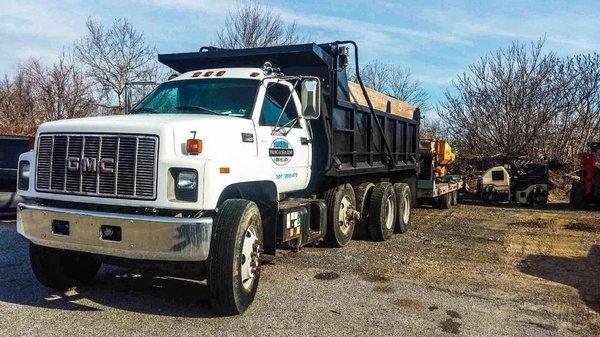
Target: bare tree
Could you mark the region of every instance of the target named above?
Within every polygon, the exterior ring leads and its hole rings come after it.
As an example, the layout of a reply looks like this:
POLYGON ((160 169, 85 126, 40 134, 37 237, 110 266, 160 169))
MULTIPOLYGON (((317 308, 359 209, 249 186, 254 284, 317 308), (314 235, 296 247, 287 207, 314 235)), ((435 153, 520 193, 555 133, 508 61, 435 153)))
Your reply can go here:
POLYGON ((35 113, 36 111, 35 100, 32 93, 32 83, 26 80, 24 75, 19 71, 13 78, 5 77, 0 83, 0 134, 21 135, 34 135, 36 131, 38 123, 39 122, 35 113))
POLYGON ((59 58, 57 62, 50 67, 46 67, 37 60, 33 59, 21 66, 21 70, 26 79, 31 83, 32 92, 34 96, 36 104, 38 118, 44 121, 90 116, 96 113, 96 102, 94 98, 93 86, 91 82, 75 64, 68 55, 63 53, 59 58))
MULTIPOLYGON (((364 84, 366 86, 377 91, 382 92, 389 93, 392 68, 391 66, 376 59, 364 65, 360 70, 360 74, 364 84)), ((354 73, 352 77, 356 76, 354 73)))
POLYGON ((87 24, 87 34, 74 45, 75 56, 85 66, 87 75, 97 83, 99 87, 101 106, 117 113, 122 113, 124 109, 124 97, 125 83, 133 81, 151 81, 157 78, 158 66, 156 62, 156 51, 154 47, 145 42, 143 33, 139 32, 125 19, 119 18, 114 21, 112 26, 107 28, 95 21, 88 19, 87 24))
POLYGON ((562 59, 551 53, 542 54, 544 39, 530 45, 514 43, 507 48, 483 57, 474 64, 453 83, 452 91, 446 91, 445 100, 438 111, 448 132, 464 155, 474 157, 499 155, 508 156, 524 156, 563 163, 575 158, 575 154, 583 149, 583 144, 600 132, 600 58, 596 55, 581 55, 562 59))
POLYGON ((435 116, 426 115, 421 121, 420 128, 420 132, 421 136, 429 136, 429 135, 440 138, 447 138, 448 136, 446 132, 445 128, 442 122, 439 118, 435 118, 435 116))
MULTIPOLYGON (((431 108, 429 104, 429 95, 423 87, 421 82, 415 78, 409 69, 382 62, 376 59, 364 65, 360 70, 360 74, 365 86, 397 98, 420 108, 421 112, 426 112, 431 108)), ((354 69, 348 68, 347 72, 350 81, 357 81, 354 69)))
POLYGON ((14 77, 10 78, 6 76, 0 83, 0 133, 20 135, 34 135, 38 125, 44 122, 58 119, 82 117, 96 114, 97 106, 94 98, 92 84, 66 54, 62 54, 56 63, 48 67, 42 64, 39 60, 31 59, 20 65, 14 77))
POLYGON ((393 67, 390 71, 389 78, 388 90, 391 95, 403 101, 408 102, 420 108, 421 111, 425 112, 431 109, 429 103, 430 97, 420 81, 414 78, 410 69, 406 68, 393 67))
POLYGON ((216 43, 218 47, 231 49, 250 48, 292 44, 301 42, 303 38, 298 32, 297 23, 287 23, 282 19, 280 15, 273 10, 254 1, 247 1, 239 9, 229 12, 224 26, 217 34, 217 39, 216 43))

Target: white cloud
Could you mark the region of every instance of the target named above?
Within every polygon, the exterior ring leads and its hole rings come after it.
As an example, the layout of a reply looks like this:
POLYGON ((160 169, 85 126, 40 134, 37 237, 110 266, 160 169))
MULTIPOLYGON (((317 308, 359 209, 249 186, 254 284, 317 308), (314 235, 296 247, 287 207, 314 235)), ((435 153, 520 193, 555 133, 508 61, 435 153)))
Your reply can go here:
POLYGON ((33 57, 49 63, 55 61, 64 48, 69 45, 79 36, 84 20, 80 20, 71 11, 60 9, 50 2, 40 3, 29 1, 9 1, 2 4, 2 11, 0 11, 0 52, 0 72, 11 72, 15 70, 17 65, 29 58, 33 57))
POLYGON ((0 33, 4 35, 25 35, 39 38, 41 37, 64 41, 75 39, 79 30, 73 26, 66 13, 49 4, 42 7, 38 4, 24 1, 10 1, 2 4, 2 10, 0 13, 0 33))
POLYGON ((484 38, 491 39, 503 38, 525 42, 532 41, 545 37, 548 44, 555 50, 563 52, 572 53, 595 51, 600 49, 600 27, 597 23, 598 18, 593 16, 589 13, 585 13, 557 8, 548 13, 539 13, 539 7, 528 7, 524 5, 520 9, 517 5, 512 10, 495 13, 487 11, 485 15, 471 8, 452 7, 440 9, 426 8, 419 13, 425 21, 442 28, 451 34, 467 40, 472 40, 484 38))
MULTIPOLYGON (((401 54, 413 49, 413 44, 402 43, 407 39, 419 43, 431 42, 449 44, 467 44, 468 42, 456 36, 437 31, 420 30, 397 26, 374 23, 362 20, 350 19, 342 17, 309 13, 302 13, 274 6, 267 6, 280 15, 284 21, 294 22, 300 27, 317 30, 317 36, 327 35, 331 40, 331 36, 338 36, 345 39, 349 38, 364 41, 363 46, 368 47, 376 46, 392 54, 401 54)), ((237 1, 221 1, 217 3, 210 1, 178 0, 151 0, 152 4, 166 8, 182 11, 195 11, 206 14, 225 15, 228 11, 236 8, 243 2, 237 1)))
POLYGON ((231 1, 223 0, 219 1, 195 0, 150 0, 141 2, 145 4, 150 4, 174 10, 185 11, 195 11, 210 14, 224 15, 230 10, 234 9, 239 5, 240 1, 231 1))

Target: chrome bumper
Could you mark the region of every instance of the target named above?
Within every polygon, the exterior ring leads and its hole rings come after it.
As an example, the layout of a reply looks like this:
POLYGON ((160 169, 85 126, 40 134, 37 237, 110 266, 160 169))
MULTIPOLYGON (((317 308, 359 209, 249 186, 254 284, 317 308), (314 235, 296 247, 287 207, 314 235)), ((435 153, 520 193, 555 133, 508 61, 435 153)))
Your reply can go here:
POLYGON ((35 244, 50 247, 134 259, 174 261, 203 261, 208 259, 212 229, 212 218, 183 218, 115 213, 47 207, 25 203, 19 203, 17 210, 17 231, 35 244), (121 241, 102 240, 100 233, 101 225, 117 226, 121 228, 121 241), (53 220, 69 221, 69 235, 54 234, 52 228, 53 220))

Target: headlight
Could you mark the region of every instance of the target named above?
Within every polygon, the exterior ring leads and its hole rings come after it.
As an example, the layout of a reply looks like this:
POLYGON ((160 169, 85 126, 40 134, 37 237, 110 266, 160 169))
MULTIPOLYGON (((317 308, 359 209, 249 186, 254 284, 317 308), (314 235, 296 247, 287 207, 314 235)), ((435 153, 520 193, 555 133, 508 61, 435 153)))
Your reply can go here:
POLYGON ((29 161, 22 161, 19 163, 18 178, 18 189, 23 190, 28 190, 29 185, 30 169, 30 165, 29 161))
POLYGON ((198 179, 196 171, 181 171, 178 173, 177 180, 177 188, 181 190, 193 190, 197 189, 198 183, 197 184, 198 179))
POLYGON ((187 168, 170 168, 169 171, 170 175, 167 196, 169 200, 174 201, 196 202, 198 200, 199 178, 198 173, 195 169, 187 168))

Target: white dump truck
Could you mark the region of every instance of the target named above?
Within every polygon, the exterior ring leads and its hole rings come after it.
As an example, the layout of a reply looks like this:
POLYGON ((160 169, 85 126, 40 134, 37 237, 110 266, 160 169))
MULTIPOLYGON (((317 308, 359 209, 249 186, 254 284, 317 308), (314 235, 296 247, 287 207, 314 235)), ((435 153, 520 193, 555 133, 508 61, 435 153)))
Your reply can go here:
POLYGON ((359 84, 368 108, 355 103, 345 74, 351 45, 358 65, 358 49, 352 41, 234 50, 203 48, 199 52, 159 55, 159 60, 179 75, 159 85, 126 114, 50 122, 39 126, 34 150, 20 156, 18 190, 25 201, 19 204, 17 228, 30 242, 31 267, 40 283, 60 291, 93 280, 102 263, 183 262, 200 267, 207 279, 210 301, 215 311, 224 314, 243 313, 254 300, 263 259, 274 257, 277 246, 295 249, 322 241, 337 248, 348 244, 357 226, 373 240, 382 241, 407 230, 412 205, 417 195, 419 113, 417 108, 411 113, 374 109, 363 85, 359 84))

